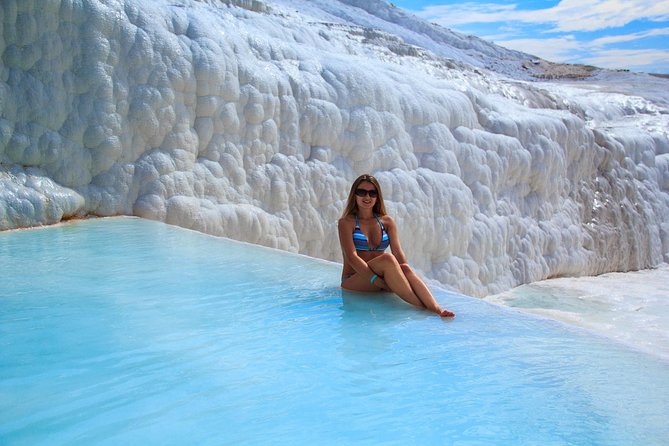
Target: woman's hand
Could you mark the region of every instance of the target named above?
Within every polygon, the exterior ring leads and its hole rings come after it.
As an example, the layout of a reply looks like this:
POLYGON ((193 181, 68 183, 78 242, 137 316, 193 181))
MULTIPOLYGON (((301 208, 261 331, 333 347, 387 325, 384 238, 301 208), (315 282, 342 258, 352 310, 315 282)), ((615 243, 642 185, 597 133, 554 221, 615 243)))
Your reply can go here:
POLYGON ((375 286, 381 289, 387 290, 386 285, 382 277, 378 276, 377 276, 372 283, 375 286))

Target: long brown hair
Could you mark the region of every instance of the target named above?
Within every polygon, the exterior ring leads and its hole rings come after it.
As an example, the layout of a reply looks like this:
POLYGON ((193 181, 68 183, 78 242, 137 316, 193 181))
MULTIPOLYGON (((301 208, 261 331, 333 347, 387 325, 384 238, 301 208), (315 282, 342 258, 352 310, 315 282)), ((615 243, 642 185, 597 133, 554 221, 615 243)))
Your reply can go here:
POLYGON ((380 216, 382 216, 387 214, 384 203, 382 192, 379 184, 377 180, 374 176, 367 174, 363 174, 354 181, 350 190, 347 201, 342 217, 358 213, 357 212, 357 203, 355 197, 355 192, 356 190, 362 182, 370 182, 376 188, 378 195, 372 211, 380 216))

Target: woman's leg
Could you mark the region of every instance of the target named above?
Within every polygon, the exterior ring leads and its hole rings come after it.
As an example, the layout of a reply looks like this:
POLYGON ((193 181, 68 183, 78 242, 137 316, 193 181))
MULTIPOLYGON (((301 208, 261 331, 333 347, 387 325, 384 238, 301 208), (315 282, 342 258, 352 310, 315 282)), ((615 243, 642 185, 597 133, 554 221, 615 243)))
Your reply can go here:
MULTIPOLYGON (((393 292, 408 303, 418 307, 425 308, 438 314, 443 317, 452 317, 456 315, 452 312, 441 309, 426 285, 407 263, 400 265, 395 256, 389 253, 385 253, 367 262, 368 266, 384 281, 387 289, 393 292)), ((354 274, 343 281, 341 286, 346 289, 357 291, 378 291, 383 290, 375 285, 370 284, 366 278, 362 278, 359 274, 354 274)))
POLYGON ((341 286, 345 289, 356 291, 379 291, 388 290, 393 292, 410 304, 420 307, 425 307, 413 291, 399 264, 394 256, 389 253, 385 253, 367 262, 370 269, 382 279, 386 286, 383 289, 376 285, 370 284, 369 279, 364 278, 357 273, 343 280, 341 286))
POLYGON ((425 307, 420 298, 416 295, 395 256, 389 253, 385 253, 367 262, 368 266, 383 279, 388 289, 410 304, 420 307, 425 307))
POLYGON ((403 273, 410 285, 413 291, 427 308, 427 309, 436 313, 443 317, 454 317, 456 314, 450 311, 442 309, 423 280, 418 276, 408 264, 404 263, 400 265, 400 266, 403 273))

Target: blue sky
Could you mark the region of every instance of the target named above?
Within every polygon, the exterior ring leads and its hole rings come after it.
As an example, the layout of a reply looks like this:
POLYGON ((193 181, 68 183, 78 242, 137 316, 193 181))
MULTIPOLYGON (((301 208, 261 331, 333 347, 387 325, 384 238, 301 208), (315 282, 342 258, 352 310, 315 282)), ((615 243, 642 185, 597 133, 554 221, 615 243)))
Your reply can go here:
POLYGON ((607 68, 669 74, 669 0, 519 0, 514 2, 435 0, 388 0, 397 6, 429 21, 462 33, 475 35, 505 47, 530 53, 550 61, 587 64, 607 68))

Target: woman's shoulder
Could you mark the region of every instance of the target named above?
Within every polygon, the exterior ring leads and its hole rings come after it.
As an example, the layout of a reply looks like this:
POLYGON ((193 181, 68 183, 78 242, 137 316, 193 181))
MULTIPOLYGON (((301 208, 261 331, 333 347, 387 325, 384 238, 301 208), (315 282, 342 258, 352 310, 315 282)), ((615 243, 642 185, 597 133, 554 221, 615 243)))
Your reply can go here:
POLYGON ((380 217, 382 225, 388 228, 394 228, 395 226, 395 221, 390 215, 387 214, 385 215, 378 216, 380 217))
POLYGON ((338 222, 339 225, 351 225, 355 224, 355 217, 352 213, 348 215, 344 216, 339 219, 338 222))
POLYGON ((384 215, 379 217, 384 225, 389 226, 393 226, 395 223, 394 219, 389 215, 387 214, 384 215))

